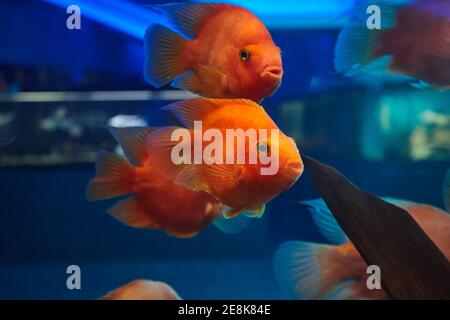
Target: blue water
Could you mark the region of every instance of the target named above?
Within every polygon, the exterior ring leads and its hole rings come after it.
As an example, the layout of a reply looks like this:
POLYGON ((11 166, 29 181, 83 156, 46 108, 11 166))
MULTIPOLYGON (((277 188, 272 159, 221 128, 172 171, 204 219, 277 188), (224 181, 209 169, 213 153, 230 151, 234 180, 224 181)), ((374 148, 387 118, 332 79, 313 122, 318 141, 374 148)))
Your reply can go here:
MULTIPOLYGON (((294 187, 271 202, 263 218, 254 222, 249 228, 236 235, 225 235, 212 226, 193 239, 183 240, 170 237, 158 231, 133 229, 125 226, 112 219, 105 211, 113 202, 88 203, 84 197, 85 183, 95 173, 92 166, 1 169, 0 174, 2 185, 2 221, 0 225, 0 299, 94 299, 119 286, 137 278, 165 281, 174 287, 183 298, 192 299, 277 299, 286 298, 274 279, 272 268, 272 258, 278 244, 286 240, 295 239, 324 242, 307 214, 298 211, 298 206, 291 201, 316 197, 317 193, 311 183, 307 174, 303 175, 294 187), (66 267, 73 264, 79 265, 81 269, 81 290, 67 290, 66 285, 66 267)), ((392 196, 441 206, 441 182, 447 168, 445 164, 421 163, 416 164, 351 162, 319 159, 336 167, 360 187, 375 194, 392 196)))

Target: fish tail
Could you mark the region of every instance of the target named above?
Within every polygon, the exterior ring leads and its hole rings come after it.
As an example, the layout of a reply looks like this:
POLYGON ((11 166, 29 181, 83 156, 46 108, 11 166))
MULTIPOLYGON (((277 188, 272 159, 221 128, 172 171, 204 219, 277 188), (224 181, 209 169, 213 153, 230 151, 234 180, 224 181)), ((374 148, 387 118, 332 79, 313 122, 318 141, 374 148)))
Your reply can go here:
POLYGON ((86 194, 89 201, 94 201, 115 198, 129 193, 132 191, 134 176, 134 168, 123 158, 115 154, 103 151, 102 151, 97 154, 96 171, 96 177, 89 181, 86 194))
POLYGON ((159 24, 153 24, 146 31, 144 39, 144 43, 146 56, 146 60, 144 70, 144 74, 147 81, 155 87, 160 87, 170 82, 188 70, 185 65, 183 57, 184 49, 189 40, 181 36, 175 32, 159 24))
POLYGON ((368 64, 372 61, 372 54, 374 46, 374 37, 375 33, 371 30, 367 29, 367 27, 356 23, 352 23, 344 28, 339 35, 335 51, 334 64, 336 71, 347 76, 352 76, 360 71, 368 64))
POLYGON ((379 75, 388 73, 392 60, 391 55, 381 55, 375 51, 380 49, 382 45, 382 35, 386 29, 392 29, 396 24, 398 10, 403 6, 411 2, 411 0, 376 0, 370 1, 364 0, 357 2, 353 10, 353 14, 351 22, 343 28, 338 37, 335 52, 335 58, 334 62, 336 71, 347 76, 352 76, 359 72, 379 75), (381 29, 369 29, 367 24, 370 18, 370 14, 368 10, 370 6, 375 6, 380 9, 381 29))
POLYGON ((299 241, 289 241, 282 244, 278 249, 275 255, 274 268, 275 266, 275 275, 280 285, 289 293, 291 297, 304 300, 317 299, 324 299, 330 296, 336 297, 337 293, 333 293, 334 289, 339 288, 339 298, 344 298, 351 295, 348 286, 343 287, 339 285, 342 280, 338 269, 338 265, 334 260, 337 247, 323 244, 319 244, 299 241))

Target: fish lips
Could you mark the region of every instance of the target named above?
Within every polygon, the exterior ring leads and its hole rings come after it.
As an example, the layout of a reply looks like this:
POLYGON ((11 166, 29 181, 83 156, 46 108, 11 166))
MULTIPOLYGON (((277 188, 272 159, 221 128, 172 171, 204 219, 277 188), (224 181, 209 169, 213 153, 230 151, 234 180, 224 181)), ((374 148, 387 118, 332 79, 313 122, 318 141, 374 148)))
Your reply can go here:
POLYGON ((283 68, 280 66, 273 65, 271 66, 266 66, 261 73, 261 78, 276 83, 274 84, 279 84, 281 81, 283 74, 283 68))
POLYGON ((282 168, 283 172, 282 174, 283 180, 281 187, 281 189, 286 190, 290 188, 299 178, 302 174, 304 169, 303 163, 302 162, 297 160, 298 159, 290 159, 292 160, 288 160, 283 164, 282 168))

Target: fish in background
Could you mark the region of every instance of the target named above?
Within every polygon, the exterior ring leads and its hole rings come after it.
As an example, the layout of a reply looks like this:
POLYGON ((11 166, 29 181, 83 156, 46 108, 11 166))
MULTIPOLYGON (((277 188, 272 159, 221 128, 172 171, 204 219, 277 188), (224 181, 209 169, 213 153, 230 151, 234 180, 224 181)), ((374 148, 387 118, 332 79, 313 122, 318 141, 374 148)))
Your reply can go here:
POLYGON ((99 298, 99 300, 181 300, 180 296, 177 293, 172 287, 165 283, 157 281, 143 280, 134 280, 114 290, 99 298))
POLYGON ((171 82, 174 87, 185 89, 205 97, 218 98, 246 98, 258 102, 264 98, 271 95, 277 90, 281 83, 283 72, 280 48, 275 45, 269 32, 261 21, 252 13, 243 7, 226 4, 180 3, 152 6, 153 9, 163 13, 173 25, 182 35, 158 24, 152 25, 147 29, 144 40, 146 56, 144 74, 148 82, 157 88, 171 82))
MULTIPOLYGON (((335 245, 330 245, 298 241, 289 241, 282 244, 277 251, 275 257, 275 273, 279 283, 288 292, 291 297, 298 299, 329 299, 333 300, 356 299, 388 299, 383 290, 368 290, 366 283, 368 275, 366 272, 367 264, 354 246, 345 235, 325 203, 323 199, 309 200, 301 203, 310 213, 319 230, 327 240, 335 245)), ((402 208, 409 213, 447 258, 450 259, 450 215, 442 210, 429 205, 391 198, 381 198, 384 200, 402 208)), ((444 200, 449 211, 450 170, 444 186, 444 200)))
POLYGON ((360 72, 376 75, 382 75, 399 76, 414 79, 414 85, 418 87, 431 87, 435 89, 450 89, 450 0, 378 0, 370 1, 364 0, 357 2, 352 21, 344 27, 339 35, 335 51, 335 66, 337 71, 351 77, 360 72), (370 5, 377 5, 381 10, 381 29, 370 30, 365 23, 370 16, 365 12, 370 5))
MULTIPOLYGON (((251 129, 257 130, 265 129, 268 133, 264 141, 259 141, 255 148, 250 148, 249 140, 245 139, 245 159, 249 159, 250 153, 269 155, 278 154, 278 170, 272 175, 263 175, 261 169, 268 166, 259 161, 253 164, 248 161, 238 165, 236 159, 231 165, 225 160, 226 154, 232 151, 233 155, 237 155, 237 142, 227 143, 221 156, 222 165, 215 162, 208 164, 204 163, 200 164, 190 163, 174 164, 171 158, 171 151, 180 141, 172 141, 172 134, 177 127, 167 127, 153 131, 147 140, 147 149, 155 161, 155 165, 164 176, 177 184, 195 191, 203 191, 212 195, 225 206, 222 215, 226 218, 233 218, 244 212, 248 216, 257 218, 263 215, 266 203, 282 192, 288 190, 296 181, 303 172, 303 163, 294 140, 280 131, 263 107, 250 100, 240 99, 217 99, 198 98, 174 103, 162 109, 173 112, 189 131, 192 138, 195 134, 194 129, 194 121, 201 121, 203 131, 210 129, 218 130, 225 138, 227 129, 231 128, 244 130, 251 129), (279 134, 278 142, 271 139, 271 130, 277 130, 279 134)), ((202 155, 204 155, 205 145, 203 145, 202 155)))
POLYGON ((153 165, 153 160, 145 148, 147 136, 156 129, 139 127, 119 128, 109 127, 110 132, 122 148, 127 159, 116 154, 103 151, 98 154, 96 166, 96 176, 88 183, 87 198, 91 201, 105 200, 128 195, 130 196, 111 207, 108 211, 115 219, 131 227, 162 230, 171 235, 181 238, 190 238, 213 222, 218 228, 227 233, 239 232, 248 225, 248 221, 242 218, 233 222, 220 218, 222 207, 216 199, 206 192, 195 192, 173 183, 163 177, 153 165))

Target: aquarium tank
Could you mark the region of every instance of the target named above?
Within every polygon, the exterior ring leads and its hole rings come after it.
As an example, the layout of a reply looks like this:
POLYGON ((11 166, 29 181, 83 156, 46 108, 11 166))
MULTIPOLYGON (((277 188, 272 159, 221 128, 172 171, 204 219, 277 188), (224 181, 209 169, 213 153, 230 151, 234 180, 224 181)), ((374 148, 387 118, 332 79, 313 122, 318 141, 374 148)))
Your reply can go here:
MULTIPOLYGON (((250 16, 229 8, 221 12, 224 26, 229 23, 227 15, 244 15, 235 22, 268 29, 275 45, 281 49, 282 80, 277 89, 254 102, 263 106, 263 115, 253 115, 251 107, 230 116, 238 123, 252 119, 261 127, 270 118, 284 135, 293 139, 301 157, 310 157, 335 168, 355 185, 370 194, 429 205, 444 214, 443 182, 450 165, 450 90, 450 51, 440 54, 441 64, 418 66, 421 60, 414 61, 413 74, 344 72, 337 67, 339 41, 345 41, 342 30, 359 22, 352 12, 362 2, 350 0, 285 0, 282 4, 267 0, 254 1, 236 0, 179 2, 174 14, 154 7, 174 0, 67 1, 63 0, 21 1, 0 1, 0 176, 2 195, 0 234, 0 300, 51 299, 146 298, 147 289, 161 299, 172 298, 211 300, 276 300, 310 298, 352 299, 358 296, 320 295, 320 283, 306 277, 316 292, 303 293, 302 282, 292 289, 279 277, 275 261, 279 246, 288 241, 334 245, 311 210, 301 210, 298 203, 322 197, 306 168, 290 185, 276 192, 270 181, 261 183, 257 189, 238 189, 229 203, 221 195, 219 182, 197 182, 210 168, 206 165, 183 180, 161 191, 150 184, 169 172, 155 165, 142 192, 135 187, 123 192, 105 184, 104 189, 87 192, 88 183, 97 175, 115 174, 118 167, 102 167, 101 161, 121 161, 128 156, 127 168, 149 165, 143 160, 133 161, 152 149, 152 139, 146 137, 139 146, 119 142, 139 137, 111 135, 111 128, 153 128, 146 133, 170 126, 180 126, 180 115, 162 110, 163 106, 208 95, 206 88, 220 89, 216 77, 240 66, 223 61, 213 70, 199 63, 190 73, 199 77, 199 83, 187 77, 176 86, 167 81, 171 70, 166 64, 173 51, 152 52, 171 48, 171 41, 197 41, 191 64, 227 57, 227 46, 209 48, 210 43, 201 39, 230 38, 248 29, 221 31, 214 5, 207 10, 184 10, 183 6, 225 3, 246 8, 261 20, 261 26, 250 16), (212 203, 205 210, 222 205, 219 220, 208 221, 194 234, 171 233, 178 211, 165 212, 167 206, 178 205, 180 212, 191 209, 191 203, 180 196, 183 192, 204 193, 212 203), (148 218, 129 217, 134 212, 130 206, 116 214, 106 211, 118 202, 115 196, 135 192, 148 218), (267 201, 238 209, 229 204, 235 199, 263 197, 267 192, 267 201), (183 32, 172 33, 162 40, 152 33, 151 25, 161 25, 176 31, 177 22, 183 32), (441 71, 448 82, 431 84, 419 76, 429 66, 434 76, 441 71), (109 292, 137 279, 143 279, 144 286, 104 296, 109 292), (161 216, 159 222, 145 222, 152 214, 161 216), (97 157, 100 150, 114 158, 97 157), (157 85, 157 72, 165 72, 157 85)), ((220 99, 247 98, 252 88, 235 95, 230 88, 210 95, 224 108, 220 99)), ((240 59, 253 61, 270 51, 266 47, 258 53, 240 50, 240 59)), ((449 218, 442 217, 443 236, 450 241, 449 218)), ((177 228, 187 228, 193 218, 189 216, 177 228)), ((442 28, 450 29, 448 10, 442 28)), ((440 33, 436 30, 429 36, 439 42, 440 33)), ((418 14, 435 11, 417 6, 418 14)), ((444 11, 450 8, 447 1, 440 1, 444 11)), ((369 18, 375 11, 361 12, 369 18)), ((229 172, 222 179, 232 179, 229 172)), ((434 48, 431 39, 427 46, 434 48)))

